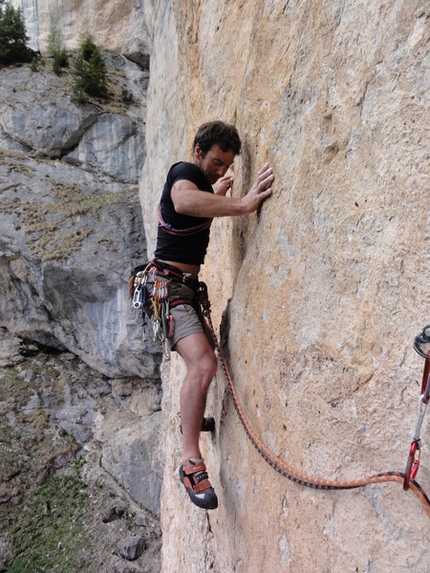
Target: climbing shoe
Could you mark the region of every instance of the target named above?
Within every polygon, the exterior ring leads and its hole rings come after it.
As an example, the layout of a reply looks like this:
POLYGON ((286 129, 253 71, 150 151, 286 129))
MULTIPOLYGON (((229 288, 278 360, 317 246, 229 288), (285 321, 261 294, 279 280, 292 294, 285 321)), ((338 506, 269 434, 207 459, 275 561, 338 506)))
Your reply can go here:
MULTIPOLYGON (((204 417, 203 420, 202 425, 200 429, 200 432, 211 432, 215 431, 215 419, 212 417, 204 417)), ((182 426, 181 424, 180 429, 181 435, 182 433, 182 426)))
POLYGON ((216 509, 218 506, 218 498, 209 480, 205 465, 202 460, 191 459, 189 460, 192 465, 186 467, 180 466, 179 471, 180 480, 183 484, 192 502, 197 506, 204 509, 216 509))

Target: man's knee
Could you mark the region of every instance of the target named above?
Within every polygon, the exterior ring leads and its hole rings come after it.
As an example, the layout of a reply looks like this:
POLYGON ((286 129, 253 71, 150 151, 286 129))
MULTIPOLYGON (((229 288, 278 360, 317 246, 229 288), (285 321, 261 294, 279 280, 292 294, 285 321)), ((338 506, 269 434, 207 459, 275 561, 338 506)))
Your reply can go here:
POLYGON ((197 378, 201 379, 203 383, 209 384, 215 375, 217 370, 217 360, 215 355, 213 352, 209 352, 201 356, 200 359, 188 365, 189 369, 193 375, 197 378))
POLYGON ((217 369, 217 360, 216 355, 212 352, 208 361, 208 371, 211 379, 216 375, 217 369))
POLYGON ((217 370, 217 360, 215 355, 212 351, 211 353, 207 353, 201 362, 201 366, 208 378, 212 379, 215 375, 217 370))

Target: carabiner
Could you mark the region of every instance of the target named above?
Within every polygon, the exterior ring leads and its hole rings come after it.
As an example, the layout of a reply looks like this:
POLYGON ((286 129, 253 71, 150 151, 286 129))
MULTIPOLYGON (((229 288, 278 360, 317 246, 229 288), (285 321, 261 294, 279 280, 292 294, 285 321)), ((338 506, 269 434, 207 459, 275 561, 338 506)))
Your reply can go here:
POLYGON ((420 456, 420 440, 414 440, 411 445, 408 459, 405 471, 403 486, 404 491, 407 491, 409 488, 409 484, 410 480, 414 480, 417 474, 419 468, 420 456), (415 455, 418 450, 418 458, 419 459, 415 460, 415 455))
POLYGON ((146 291, 147 275, 145 271, 140 271, 136 273, 134 281, 133 306, 136 309, 141 309, 145 306, 146 302, 146 291))
POLYGON ((137 309, 139 309, 143 308, 144 304, 143 295, 143 288, 145 288, 141 285, 135 288, 133 298, 133 307, 137 309))

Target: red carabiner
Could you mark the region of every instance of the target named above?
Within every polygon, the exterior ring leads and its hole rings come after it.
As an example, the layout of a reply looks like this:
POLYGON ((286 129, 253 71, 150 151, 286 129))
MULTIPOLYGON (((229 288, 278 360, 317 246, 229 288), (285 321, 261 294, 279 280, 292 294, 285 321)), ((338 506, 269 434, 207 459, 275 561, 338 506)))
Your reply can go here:
POLYGON ((420 463, 419 459, 418 459, 414 461, 410 474, 410 480, 414 480, 418 471, 419 467, 419 463, 420 463))
POLYGON ((414 480, 417 474, 419 467, 419 458, 415 460, 416 451, 420 452, 419 440, 414 440, 411 445, 408 459, 405 471, 405 474, 403 484, 403 488, 406 492, 409 488, 409 484, 410 480, 414 480))

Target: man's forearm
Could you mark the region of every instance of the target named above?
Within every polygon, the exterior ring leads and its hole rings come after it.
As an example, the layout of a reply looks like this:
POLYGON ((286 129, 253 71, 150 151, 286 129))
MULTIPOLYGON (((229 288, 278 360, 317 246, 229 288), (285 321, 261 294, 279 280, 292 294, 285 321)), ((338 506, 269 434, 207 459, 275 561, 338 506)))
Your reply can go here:
POLYGON ((196 189, 180 189, 172 198, 176 212, 183 215, 205 218, 210 218, 228 216, 239 216, 248 213, 246 203, 242 200, 245 198, 227 197, 213 194, 196 189))

